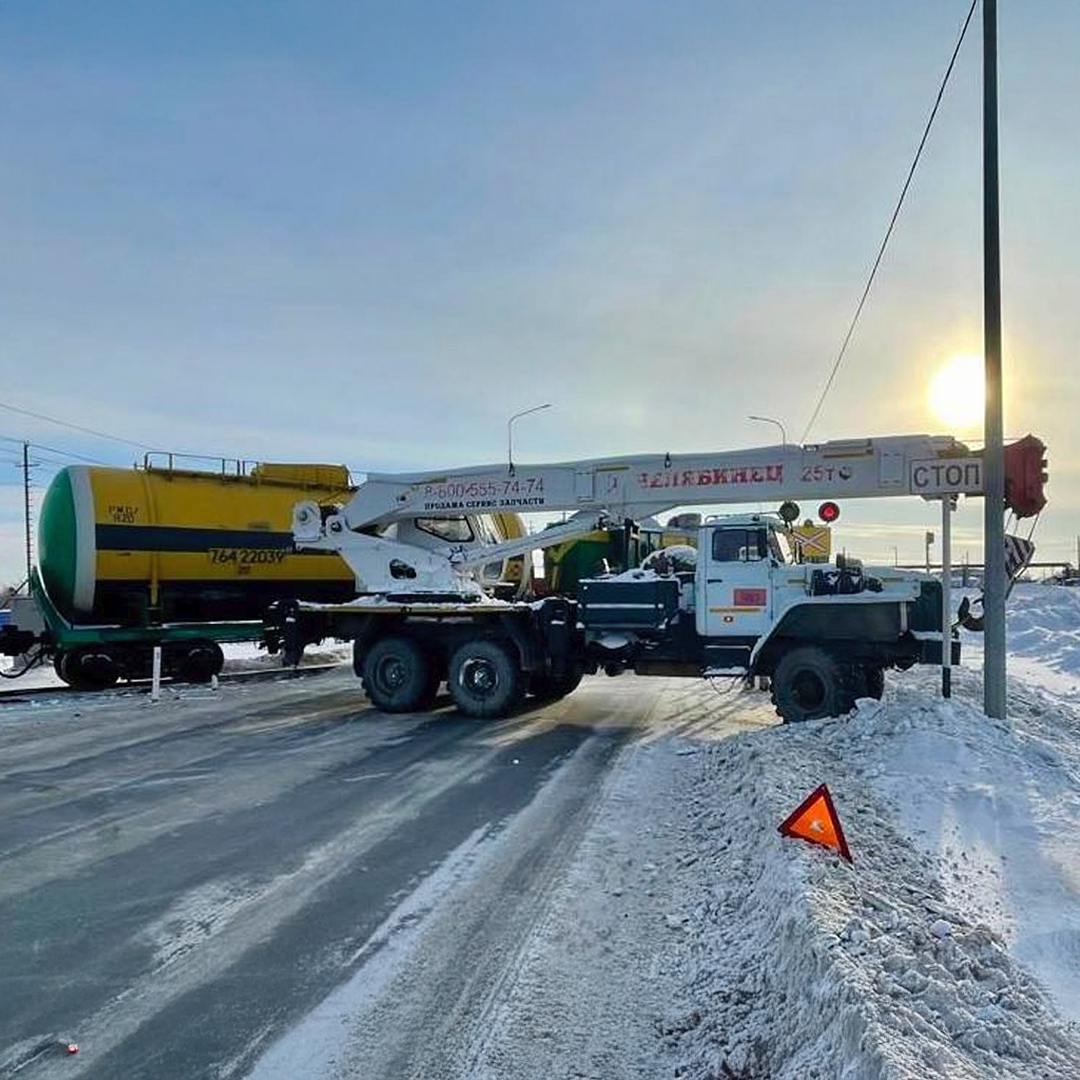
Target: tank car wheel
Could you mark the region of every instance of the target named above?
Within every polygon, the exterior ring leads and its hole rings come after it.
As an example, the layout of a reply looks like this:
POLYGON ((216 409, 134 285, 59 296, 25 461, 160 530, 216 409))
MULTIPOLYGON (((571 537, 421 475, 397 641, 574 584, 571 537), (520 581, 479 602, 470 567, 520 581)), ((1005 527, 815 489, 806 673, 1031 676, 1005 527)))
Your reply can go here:
POLYGON ((176 658, 174 678, 181 682, 200 684, 209 682, 213 677, 221 672, 224 662, 224 655, 220 646, 214 641, 197 641, 190 644, 183 653, 176 658))
POLYGON ((77 690, 96 691, 107 689, 115 685, 120 675, 120 671, 115 659, 106 652, 90 647, 64 653, 59 666, 60 676, 68 685, 77 690))

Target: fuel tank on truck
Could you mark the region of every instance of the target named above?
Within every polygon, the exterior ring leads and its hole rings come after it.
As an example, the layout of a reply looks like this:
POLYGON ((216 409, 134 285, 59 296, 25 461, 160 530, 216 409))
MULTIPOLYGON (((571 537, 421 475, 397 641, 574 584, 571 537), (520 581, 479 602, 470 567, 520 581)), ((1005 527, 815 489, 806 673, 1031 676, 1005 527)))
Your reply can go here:
POLYGON ((271 601, 292 596, 315 601, 343 602, 355 594, 353 575, 337 554, 294 550, 291 531, 292 506, 305 498, 327 504, 345 502, 352 491, 345 466, 260 464, 243 474, 150 467, 131 469, 84 466, 69 466, 57 473, 44 498, 39 518, 38 557, 41 579, 55 607, 71 622, 146 625, 167 622, 258 619, 271 601))

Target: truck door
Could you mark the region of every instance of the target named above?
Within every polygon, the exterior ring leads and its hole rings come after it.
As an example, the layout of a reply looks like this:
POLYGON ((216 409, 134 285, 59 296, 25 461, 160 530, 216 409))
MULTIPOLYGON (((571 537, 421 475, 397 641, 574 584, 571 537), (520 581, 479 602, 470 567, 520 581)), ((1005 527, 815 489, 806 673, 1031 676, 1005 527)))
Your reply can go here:
POLYGON ((706 552, 699 552, 698 573, 704 572, 704 602, 698 604, 697 628, 699 633, 710 638, 731 636, 756 638, 765 633, 769 626, 771 605, 770 584, 770 560, 766 527, 749 527, 713 528, 706 552))

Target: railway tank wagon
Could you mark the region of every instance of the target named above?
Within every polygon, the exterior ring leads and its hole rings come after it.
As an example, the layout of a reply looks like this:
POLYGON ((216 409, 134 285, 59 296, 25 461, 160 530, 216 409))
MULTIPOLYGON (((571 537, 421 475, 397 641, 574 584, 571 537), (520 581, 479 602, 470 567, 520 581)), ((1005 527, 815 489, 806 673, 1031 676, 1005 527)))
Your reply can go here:
POLYGON ((209 472, 168 467, 116 468, 71 465, 58 473, 47 491, 39 514, 37 598, 51 632, 54 666, 65 682, 87 688, 109 685, 120 677, 137 677, 148 673, 154 644, 162 644, 166 674, 202 680, 219 671, 224 660, 219 642, 258 639, 264 609, 276 599, 299 595, 316 602, 340 602, 352 596, 355 582, 347 566, 337 555, 295 551, 290 530, 292 505, 305 497, 327 505, 345 500, 352 489, 345 466, 321 465, 259 464, 248 470, 209 472))

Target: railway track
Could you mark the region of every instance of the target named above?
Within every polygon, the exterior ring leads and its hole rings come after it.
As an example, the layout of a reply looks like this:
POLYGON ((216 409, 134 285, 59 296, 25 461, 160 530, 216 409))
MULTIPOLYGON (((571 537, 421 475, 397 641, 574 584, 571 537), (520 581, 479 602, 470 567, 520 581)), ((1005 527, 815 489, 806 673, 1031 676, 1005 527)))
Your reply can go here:
MULTIPOLYGON (((30 698, 76 694, 87 695, 95 697, 117 690, 132 690, 149 691, 152 680, 142 679, 118 684, 109 691, 80 691, 66 685, 22 688, 17 686, 0 688, 0 703, 11 703, 30 698)), ((222 672, 217 678, 222 682, 233 682, 260 681, 282 676, 305 677, 325 673, 340 667, 341 663, 327 663, 304 666, 297 668, 285 667, 263 668, 222 672)), ((173 685, 173 680, 163 680, 163 685, 173 685)))

